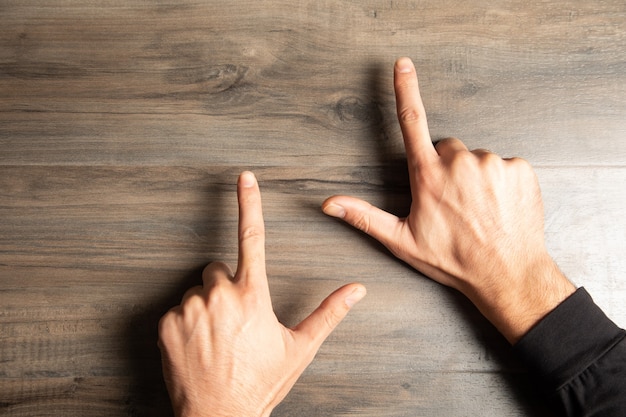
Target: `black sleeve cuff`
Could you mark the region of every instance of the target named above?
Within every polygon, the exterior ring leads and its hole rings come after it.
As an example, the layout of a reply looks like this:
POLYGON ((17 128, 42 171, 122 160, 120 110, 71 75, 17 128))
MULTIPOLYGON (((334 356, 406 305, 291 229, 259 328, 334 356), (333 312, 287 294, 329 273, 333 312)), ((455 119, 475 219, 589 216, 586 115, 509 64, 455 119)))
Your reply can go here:
POLYGON ((513 349, 529 369, 539 380, 545 393, 549 395, 558 390, 590 366, 624 338, 625 332, 612 322, 595 303, 584 288, 580 288, 545 317, 516 344, 513 349))

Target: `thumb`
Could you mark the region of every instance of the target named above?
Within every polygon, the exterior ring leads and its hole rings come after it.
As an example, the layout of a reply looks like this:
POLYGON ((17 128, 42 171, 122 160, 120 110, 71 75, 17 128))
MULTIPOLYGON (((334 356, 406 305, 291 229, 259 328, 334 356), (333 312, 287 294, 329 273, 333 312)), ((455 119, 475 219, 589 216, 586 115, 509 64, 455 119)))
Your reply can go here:
POLYGON ((322 302, 318 308, 293 329, 296 336, 309 346, 307 350, 316 352, 327 337, 344 318, 352 307, 366 295, 366 290, 364 286, 358 283, 354 283, 343 286, 332 293, 322 302))
POLYGON ((403 223, 398 217, 382 210, 362 200, 356 198, 345 196, 334 196, 327 199, 322 205, 322 209, 326 215, 343 219, 344 221, 376 239, 388 248, 392 249, 396 246, 401 227, 403 223))

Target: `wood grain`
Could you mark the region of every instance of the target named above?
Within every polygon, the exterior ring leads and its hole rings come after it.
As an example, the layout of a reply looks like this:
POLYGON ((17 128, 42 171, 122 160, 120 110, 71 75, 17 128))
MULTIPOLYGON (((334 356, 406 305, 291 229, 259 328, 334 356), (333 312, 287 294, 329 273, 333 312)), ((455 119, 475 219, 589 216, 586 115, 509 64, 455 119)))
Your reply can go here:
POLYGON ((535 164, 545 198, 547 246, 563 270, 576 284, 585 286, 616 323, 625 326, 626 219, 626 6, 623 1, 431 1, 179 1, 0 1, 0 416, 171 416, 161 376, 155 324, 189 286, 198 284, 200 268, 213 259, 236 263, 236 174, 252 167, 261 181, 267 230, 267 256, 273 302, 278 317, 289 326, 298 322, 337 286, 355 279, 367 284, 368 295, 333 334, 274 416, 467 416, 547 416, 523 370, 495 329, 461 296, 426 279, 394 259, 379 244, 319 212, 322 199, 336 193, 351 193, 402 216, 409 205, 403 145, 395 117, 391 70, 395 57, 409 54, 416 62, 433 138, 460 136, 471 147, 489 148, 505 156, 520 155, 535 164))

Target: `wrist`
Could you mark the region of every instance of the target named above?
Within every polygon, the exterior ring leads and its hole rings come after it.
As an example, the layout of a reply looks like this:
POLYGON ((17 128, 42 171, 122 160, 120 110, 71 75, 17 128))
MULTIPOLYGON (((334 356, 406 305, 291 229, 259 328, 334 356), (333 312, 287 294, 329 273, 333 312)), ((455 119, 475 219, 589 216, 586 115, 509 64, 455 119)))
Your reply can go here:
POLYGON ((262 411, 250 414, 239 412, 241 411, 225 412, 217 412, 208 410, 204 410, 199 412, 192 410, 181 412, 175 412, 176 417, 226 417, 239 416, 262 417, 270 417, 272 410, 262 410, 262 411))
POLYGON ((576 287, 566 278, 549 255, 545 253, 535 262, 529 263, 526 268, 520 268, 521 273, 498 279, 498 285, 493 285, 488 288, 470 288, 466 294, 483 313, 511 344, 514 344, 542 319, 575 291, 576 287))
POLYGON ((203 400, 202 403, 204 405, 199 408, 190 405, 173 410, 176 417, 228 417, 239 416, 262 417, 269 417, 274 408, 268 407, 262 409, 250 410, 250 404, 247 404, 247 407, 238 407, 239 404, 223 404, 220 406, 213 401, 203 400))

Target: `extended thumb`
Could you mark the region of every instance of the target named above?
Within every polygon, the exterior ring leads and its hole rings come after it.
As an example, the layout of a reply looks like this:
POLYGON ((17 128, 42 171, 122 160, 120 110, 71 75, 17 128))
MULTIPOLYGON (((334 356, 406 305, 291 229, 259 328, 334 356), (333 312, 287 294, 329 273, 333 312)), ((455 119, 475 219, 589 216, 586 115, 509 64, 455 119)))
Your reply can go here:
POLYGON ((297 333, 303 333, 307 335, 307 339, 316 341, 318 346, 322 343, 347 314, 352 307, 366 295, 366 290, 364 286, 357 283, 353 283, 344 286, 338 289, 331 294, 321 303, 319 307, 315 310, 294 329, 297 333))

